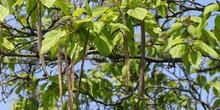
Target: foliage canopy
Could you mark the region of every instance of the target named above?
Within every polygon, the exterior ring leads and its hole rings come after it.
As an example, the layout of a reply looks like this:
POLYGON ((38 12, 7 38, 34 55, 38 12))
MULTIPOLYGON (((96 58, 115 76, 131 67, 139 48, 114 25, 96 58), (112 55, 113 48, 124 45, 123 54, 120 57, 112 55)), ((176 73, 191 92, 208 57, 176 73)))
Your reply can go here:
POLYGON ((37 110, 66 109, 70 110, 77 109, 116 109, 114 110, 143 109, 162 110, 167 109, 171 110, 184 109, 220 109, 220 81, 219 77, 220 65, 220 49, 219 45, 220 39, 220 17, 219 13, 220 7, 218 2, 214 2, 207 5, 202 4, 195 0, 0 0, 0 69, 2 101, 6 102, 8 96, 12 94, 18 96, 17 101, 13 104, 13 109, 37 110), (210 19, 214 19, 214 26, 210 28, 210 19))

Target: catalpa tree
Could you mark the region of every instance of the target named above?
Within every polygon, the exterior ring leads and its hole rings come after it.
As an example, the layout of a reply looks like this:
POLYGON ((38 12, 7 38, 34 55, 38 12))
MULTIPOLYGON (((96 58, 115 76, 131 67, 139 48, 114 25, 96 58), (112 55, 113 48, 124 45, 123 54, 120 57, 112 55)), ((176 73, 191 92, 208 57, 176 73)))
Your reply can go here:
POLYGON ((220 109, 220 82, 219 75, 220 59, 219 54, 220 50, 219 46, 220 38, 220 16, 218 13, 220 9, 220 3, 210 1, 210 4, 205 4, 198 0, 0 0, 0 51, 1 103, 10 101, 10 96, 17 97, 15 103, 11 106, 15 110, 52 110, 94 109, 137 110, 150 109, 154 110, 201 109, 220 109))

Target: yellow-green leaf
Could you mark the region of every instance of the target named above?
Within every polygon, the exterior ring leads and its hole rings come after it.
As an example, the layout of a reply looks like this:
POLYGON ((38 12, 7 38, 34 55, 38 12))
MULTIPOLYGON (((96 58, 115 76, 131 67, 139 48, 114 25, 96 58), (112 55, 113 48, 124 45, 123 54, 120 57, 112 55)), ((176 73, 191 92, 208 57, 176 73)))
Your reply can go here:
POLYGON ((1 42, 0 46, 1 45, 5 48, 9 50, 13 50, 14 49, 14 45, 11 43, 13 42, 11 42, 5 38, 3 37, 0 38, 0 44, 1 42))
POLYGON ((41 0, 41 3, 48 8, 52 7, 52 6, 56 0, 41 0))
POLYGON ((73 12, 72 16, 79 17, 83 14, 84 11, 85 13, 85 9, 83 8, 78 8, 77 10, 73 12))
POLYGON ((201 41, 200 40, 196 40, 194 43, 197 49, 198 48, 202 50, 201 52, 205 52, 207 56, 208 55, 215 57, 213 58, 218 58, 218 56, 219 56, 217 52, 208 45, 201 41))
POLYGON ((205 7, 203 14, 203 16, 205 16, 210 13, 210 12, 219 10, 219 4, 218 3, 214 3, 212 4, 211 4, 205 7))
POLYGON ((146 9, 142 8, 134 8, 136 9, 131 9, 127 11, 127 13, 128 15, 140 20, 143 20, 146 16, 148 12, 146 9))
POLYGON ((54 30, 49 32, 43 37, 45 38, 42 43, 42 47, 40 51, 40 54, 42 54, 49 50, 49 49, 57 43, 60 38, 66 35, 66 32, 61 30, 54 30))
POLYGON ((10 11, 9 10, 9 9, 2 5, 0 5, 0 10, 1 8, 0 15, 0 21, 3 21, 4 20, 6 16, 8 16, 10 11))

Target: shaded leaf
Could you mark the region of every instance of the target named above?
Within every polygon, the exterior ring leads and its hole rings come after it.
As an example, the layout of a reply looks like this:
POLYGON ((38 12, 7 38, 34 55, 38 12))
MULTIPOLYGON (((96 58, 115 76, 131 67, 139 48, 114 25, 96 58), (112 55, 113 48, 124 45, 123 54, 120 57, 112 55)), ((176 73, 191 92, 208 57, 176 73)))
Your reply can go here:
POLYGON ((220 29, 220 15, 217 15, 215 19, 215 26, 219 31, 220 29))
POLYGON ((209 37, 213 39, 214 41, 218 42, 218 40, 214 33, 206 29, 204 29, 203 28, 202 33, 208 37, 209 40, 209 37))
POLYGON ((197 75, 199 76, 196 78, 197 83, 202 87, 205 86, 206 81, 207 81, 205 76, 201 75, 197 75))
POLYGON ((112 43, 113 42, 106 37, 107 36, 99 35, 101 36, 96 36, 94 40, 94 42, 96 46, 97 47, 100 54, 106 56, 107 56, 111 53, 113 48, 112 43))
POLYGON ((213 104, 213 107, 219 107, 220 105, 220 98, 216 100, 215 100, 213 104))
POLYGON ((209 95, 209 90, 211 86, 210 83, 206 83, 204 87, 204 88, 209 95))
POLYGON ((166 17, 167 13, 167 8, 165 3, 161 3, 161 5, 157 7, 157 10, 158 12, 163 18, 166 17))
POLYGON ((200 52, 196 51, 192 52, 191 51, 188 55, 188 57, 190 64, 192 64, 195 68, 199 68, 200 65, 202 60, 202 56, 200 52))

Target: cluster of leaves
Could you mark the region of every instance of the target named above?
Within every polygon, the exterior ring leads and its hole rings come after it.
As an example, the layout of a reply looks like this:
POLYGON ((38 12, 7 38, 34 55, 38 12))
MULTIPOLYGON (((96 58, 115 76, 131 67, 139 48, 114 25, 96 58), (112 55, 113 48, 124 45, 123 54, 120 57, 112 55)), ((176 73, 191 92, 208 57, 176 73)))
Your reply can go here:
POLYGON ((218 74, 220 65, 219 55, 220 29, 220 16, 212 13, 220 10, 219 3, 212 3, 208 5, 202 5, 193 0, 179 1, 165 0, 90 0, 82 2, 81 0, 40 0, 42 5, 41 9, 42 13, 42 32, 44 39, 42 43, 42 48, 38 52, 37 43, 37 0, 0 0, 0 56, 1 84, 4 88, 8 87, 9 91, 2 89, 2 102, 10 94, 17 94, 19 100, 13 105, 13 109, 29 109, 33 110, 42 109, 46 110, 51 109, 68 109, 68 78, 65 74, 69 73, 63 70, 62 75, 62 85, 64 104, 61 104, 59 100, 59 85, 57 69, 57 59, 59 41, 62 47, 61 52, 68 55, 68 62, 62 61, 62 67, 69 66, 74 60, 74 82, 72 90, 73 98, 73 108, 78 108, 91 109, 97 104, 99 108, 119 109, 195 109, 199 108, 210 109, 216 109, 220 107, 220 95, 219 78, 218 74), (145 56, 146 65, 141 65, 141 58, 140 27, 142 20, 144 23, 144 32, 146 33, 145 56), (130 57, 130 79, 128 87, 126 85, 127 71, 125 61, 125 48, 123 36, 126 35, 122 32, 127 32, 126 36, 130 57), (139 97, 138 93, 138 89, 140 70, 142 66, 146 67, 144 80, 143 97, 139 97), (48 71, 50 71, 50 75, 46 77, 42 75, 42 69, 39 60, 39 55, 44 55, 48 71), (214 27, 212 30, 208 29, 209 19, 214 16, 214 27), (192 10, 200 11, 200 15, 190 15, 185 13, 192 10), (79 68, 77 65, 81 64, 86 59, 86 66, 79 68), (123 14, 126 14, 126 24, 123 23, 123 14), (81 92, 77 100, 77 91, 81 92), (79 88, 76 86, 81 83, 79 88))

